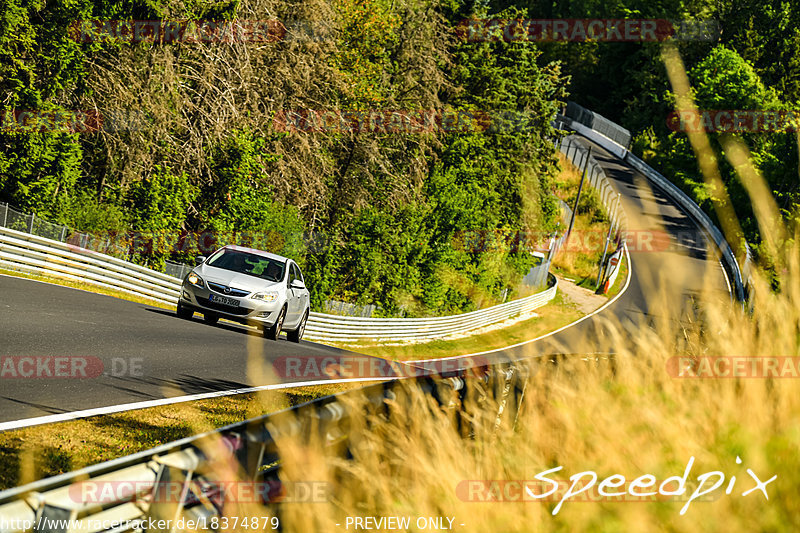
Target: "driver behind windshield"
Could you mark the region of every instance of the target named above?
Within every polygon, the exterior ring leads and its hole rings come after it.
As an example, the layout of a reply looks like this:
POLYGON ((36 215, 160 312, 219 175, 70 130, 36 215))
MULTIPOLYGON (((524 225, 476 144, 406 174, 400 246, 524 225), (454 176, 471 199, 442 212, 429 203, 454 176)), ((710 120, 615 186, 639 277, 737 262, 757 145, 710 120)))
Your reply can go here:
POLYGON ((247 262, 242 254, 237 253, 233 253, 231 263, 231 269, 243 273, 250 273, 250 266, 247 262))
POLYGON ((210 261, 208 265, 221 268, 266 279, 270 281, 278 281, 283 278, 284 270, 284 265, 280 262, 234 251, 226 251, 220 256, 210 261))

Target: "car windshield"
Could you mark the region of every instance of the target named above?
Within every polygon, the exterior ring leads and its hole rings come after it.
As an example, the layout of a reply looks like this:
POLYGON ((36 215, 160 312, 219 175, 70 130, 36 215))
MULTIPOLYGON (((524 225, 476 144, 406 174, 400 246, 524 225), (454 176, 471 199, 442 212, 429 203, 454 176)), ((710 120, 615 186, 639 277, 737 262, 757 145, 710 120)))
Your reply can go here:
POLYGON ((284 262, 258 255, 245 252, 230 250, 223 250, 221 254, 215 254, 207 264, 211 266, 256 277, 274 282, 279 281, 283 278, 286 266, 284 262))

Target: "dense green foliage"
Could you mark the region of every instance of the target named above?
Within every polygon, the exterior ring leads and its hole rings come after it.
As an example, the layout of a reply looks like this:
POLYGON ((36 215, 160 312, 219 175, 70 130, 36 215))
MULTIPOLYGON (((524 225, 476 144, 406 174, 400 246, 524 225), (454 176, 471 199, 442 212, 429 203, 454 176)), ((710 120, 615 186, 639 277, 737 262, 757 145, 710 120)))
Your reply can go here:
MULTIPOLYGON (((800 107, 800 4, 789 0, 704 0, 688 2, 683 0, 628 0, 575 2, 558 0, 500 0, 492 3, 498 10, 510 4, 524 6, 541 18, 641 18, 715 22, 720 31, 709 40, 687 40, 677 42, 692 84, 698 108, 702 110, 780 110, 797 111, 800 107)), ((693 152, 685 133, 670 130, 667 119, 675 103, 661 56, 661 44, 654 42, 553 42, 540 44, 545 58, 562 60, 565 73, 571 76, 570 93, 577 102, 629 128, 634 135, 633 150, 690 194, 713 216, 713 209, 693 152)), ((786 220, 800 221, 800 188, 796 133, 790 132, 737 133, 751 148, 754 163, 764 175, 786 220)), ((709 135, 734 208, 749 242, 759 248, 760 238, 750 202, 734 170, 726 159, 717 132, 709 135)))
MULTIPOLYGON (((449 313, 491 303, 506 288, 514 288, 529 266, 529 255, 498 243, 486 250, 458 247, 458 233, 467 230, 506 231, 551 229, 558 218, 549 180, 557 170, 550 119, 565 98, 565 80, 557 64, 543 61, 534 43, 464 43, 451 29, 466 16, 486 16, 485 8, 453 0, 307 0, 286 3, 263 0, 224 2, 154 0, 117 2, 6 0, 0 5, 0 108, 5 126, 0 132, 0 199, 85 232, 137 232, 154 237, 155 246, 137 248, 133 260, 159 268, 165 259, 189 261, 197 250, 175 245, 183 234, 213 232, 219 244, 240 241, 294 257, 304 266, 316 308, 327 298, 376 303, 388 314, 449 313), (284 131, 272 122, 277 113, 296 110, 423 110, 516 113, 515 127, 415 133, 332 131, 284 131), (94 39, 76 39, 75 20, 266 20, 274 17, 283 22, 289 33, 274 42, 128 42, 97 34, 94 39), (91 110, 102 116, 102 127, 86 131, 33 125, 22 127, 12 123, 14 110, 61 111, 91 110)), ((503 16, 527 16, 526 11, 511 7, 503 16)))

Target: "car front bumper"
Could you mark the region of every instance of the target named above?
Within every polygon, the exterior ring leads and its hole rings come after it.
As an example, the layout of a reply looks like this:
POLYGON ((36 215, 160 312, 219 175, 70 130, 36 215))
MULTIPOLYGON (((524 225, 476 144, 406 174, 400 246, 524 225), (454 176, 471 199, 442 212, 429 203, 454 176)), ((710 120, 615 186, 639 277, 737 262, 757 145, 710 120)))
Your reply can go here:
POLYGON ((184 281, 179 300, 182 306, 203 314, 211 314, 227 319, 247 324, 259 325, 265 327, 271 327, 277 321, 281 306, 280 301, 266 302, 252 299, 248 297, 232 297, 222 294, 218 295, 238 301, 239 306, 231 306, 209 301, 211 294, 218 294, 205 287, 199 287, 184 281))

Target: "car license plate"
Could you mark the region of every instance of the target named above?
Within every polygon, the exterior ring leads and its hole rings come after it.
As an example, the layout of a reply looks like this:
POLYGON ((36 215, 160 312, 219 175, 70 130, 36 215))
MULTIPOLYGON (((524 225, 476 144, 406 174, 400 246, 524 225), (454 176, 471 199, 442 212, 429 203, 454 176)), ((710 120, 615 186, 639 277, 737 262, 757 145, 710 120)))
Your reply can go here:
POLYGON ((239 307, 239 301, 233 298, 232 298, 211 294, 209 298, 211 302, 217 303, 234 307, 239 307))

